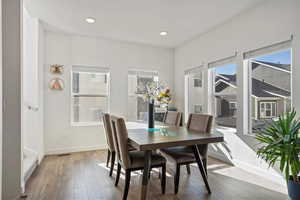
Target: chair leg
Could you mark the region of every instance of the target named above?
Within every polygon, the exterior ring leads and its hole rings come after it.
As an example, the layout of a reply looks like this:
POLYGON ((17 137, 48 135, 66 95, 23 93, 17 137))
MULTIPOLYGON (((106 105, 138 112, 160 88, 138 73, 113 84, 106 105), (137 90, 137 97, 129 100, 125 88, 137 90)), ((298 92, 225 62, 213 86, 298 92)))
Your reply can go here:
POLYGON ((166 164, 163 164, 162 169, 161 182, 162 194, 165 194, 166 182, 166 164))
POLYGON ((126 200, 127 198, 130 184, 131 173, 131 170, 127 169, 126 168, 125 175, 125 186, 123 196, 123 198, 121 199, 126 200))
POLYGON ((149 172, 148 178, 150 179, 151 177, 152 167, 149 172))
POLYGON ((112 176, 113 171, 114 167, 115 159, 115 152, 111 152, 111 164, 109 176, 112 176))
POLYGON ((186 165, 187 173, 187 174, 191 174, 190 167, 190 165, 188 164, 186 165))
POLYGON ((207 170, 207 158, 203 158, 205 159, 202 159, 202 161, 206 175, 208 175, 207 170))
POLYGON ((176 166, 176 170, 174 178, 174 193, 177 194, 178 192, 179 185, 180 173, 180 166, 178 163, 176 166))
POLYGON ((119 181, 121 170, 121 166, 118 162, 117 171, 117 173, 115 182, 115 186, 117 186, 119 181))
POLYGON ((109 162, 111 153, 109 149, 108 148, 107 157, 106 167, 110 166, 109 165, 109 162))

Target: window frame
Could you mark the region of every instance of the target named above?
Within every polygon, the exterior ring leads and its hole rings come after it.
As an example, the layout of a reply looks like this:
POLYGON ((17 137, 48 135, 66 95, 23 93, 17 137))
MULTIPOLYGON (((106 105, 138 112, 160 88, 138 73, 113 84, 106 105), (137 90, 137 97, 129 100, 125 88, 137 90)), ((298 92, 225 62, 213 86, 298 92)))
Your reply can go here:
MULTIPOLYGON (((196 88, 201 88, 205 94, 207 88, 204 87, 204 85, 205 71, 207 70, 204 65, 200 65, 200 66, 189 69, 184 72, 184 89, 185 93, 184 98, 184 115, 185 123, 187 123, 190 112, 189 111, 189 104, 190 100, 189 89, 190 91, 189 86, 196 88), (197 79, 201 80, 201 87, 195 87, 194 83, 195 79, 197 79), (201 74, 201 78, 197 78, 191 77, 189 77, 196 74, 199 73, 201 74), (190 86, 189 83, 189 78, 193 79, 193 82, 190 86)), ((205 102, 204 105, 199 104, 195 104, 193 107, 194 112, 195 110, 195 106, 197 106, 201 105, 202 113, 204 112, 205 108, 205 102)), ((207 97, 204 96, 203 99, 204 103, 208 97, 207 97)))
MULTIPOLYGON (((216 84, 215 79, 216 75, 215 71, 217 68, 232 64, 237 66, 236 67, 236 80, 238 77, 238 68, 237 55, 235 54, 236 55, 223 59, 221 59, 219 63, 219 61, 215 61, 208 64, 209 66, 210 81, 210 85, 211 89, 209 97, 211 98, 210 101, 211 103, 209 104, 211 112, 215 119, 216 119, 217 115, 217 108, 216 110, 217 104, 216 97, 221 96, 219 92, 216 92, 216 84)), ((214 120, 213 127, 216 129, 221 128, 225 128, 234 130, 236 132, 238 127, 237 120, 236 118, 236 127, 234 127, 219 125, 216 122, 216 120, 214 120)), ((230 85, 237 90, 236 91, 235 93, 228 93, 225 95, 235 95, 236 97, 236 109, 234 110, 237 110, 238 96, 239 86, 237 80, 236 82, 236 86, 229 84, 230 85)), ((232 102, 234 101, 228 101, 228 103, 232 102)))
POLYGON ((70 124, 72 127, 87 126, 99 126, 104 124, 100 118, 98 122, 74 122, 73 97, 76 96, 85 96, 102 97, 106 97, 107 99, 107 111, 105 112, 109 113, 110 111, 110 73, 108 69, 106 68, 97 67, 79 66, 72 66, 72 68, 70 71, 70 118, 70 124), (96 95, 92 94, 92 95, 87 94, 73 93, 73 72, 83 73, 92 74, 105 74, 107 77, 107 95, 96 95), (85 68, 85 69, 81 71, 80 69, 73 70, 77 67, 80 68, 85 68))
MULTIPOLYGON (((159 82, 159 72, 157 71, 146 70, 140 69, 129 69, 127 73, 127 117, 130 118, 129 115, 130 110, 129 109, 128 103, 129 97, 135 97, 137 100, 140 96, 141 98, 142 93, 138 93, 137 91, 133 94, 129 94, 129 76, 136 76, 137 79, 136 79, 138 82, 138 77, 149 77, 153 78, 153 81, 159 82)), ((138 114, 136 113, 137 115, 134 117, 137 118, 132 120, 138 120, 138 114)), ((138 113, 138 110, 137 111, 138 113)))
MULTIPOLYGON (((292 109, 293 105, 293 75, 292 77, 293 71, 293 61, 292 56, 293 54, 291 42, 293 40, 288 40, 282 42, 265 47, 260 48, 256 51, 262 52, 257 54, 254 53, 253 56, 246 55, 249 53, 247 52, 243 52, 243 57, 244 77, 248 77, 246 87, 242 88, 247 91, 245 92, 247 93, 248 105, 244 105, 243 109, 247 109, 248 112, 247 117, 247 131, 245 131, 244 135, 255 137, 255 133, 253 132, 252 111, 252 69, 251 60, 256 58, 257 57, 265 56, 277 53, 288 50, 290 50, 291 56, 291 67, 290 76, 290 82, 291 86, 290 90, 291 94, 290 98, 291 100, 291 104, 290 106, 292 109), (271 47, 276 46, 273 48, 271 47)), ((261 117, 261 112, 260 108, 261 108, 260 103, 263 102, 275 102, 273 101, 267 101, 263 100, 258 102, 255 106, 255 110, 256 108, 257 110, 259 106, 259 112, 257 112, 257 117, 259 113, 259 115, 261 119, 269 119, 276 118, 278 110, 277 106, 276 102, 275 111, 275 116, 271 117, 261 117)), ((255 50, 251 51, 249 52, 255 52, 255 50)), ((272 113, 272 108, 271 111, 272 113)))

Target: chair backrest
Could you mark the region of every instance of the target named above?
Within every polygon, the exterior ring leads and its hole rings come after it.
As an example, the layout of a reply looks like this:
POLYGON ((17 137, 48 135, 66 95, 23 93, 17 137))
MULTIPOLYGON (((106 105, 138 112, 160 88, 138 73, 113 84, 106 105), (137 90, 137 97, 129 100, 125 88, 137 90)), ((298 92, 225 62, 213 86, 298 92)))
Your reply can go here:
POLYGON ((189 117, 187 125, 187 128, 191 130, 207 133, 210 133, 212 125, 213 117, 212 115, 202 114, 190 114, 189 117))
POLYGON ((116 152, 118 160, 122 163, 124 168, 130 168, 130 164, 131 164, 129 155, 128 146, 128 134, 124 119, 116 116, 111 116, 111 123, 113 135, 113 139, 116 152))
POLYGON ((102 118, 103 120, 103 121, 106 137, 108 147, 111 152, 114 152, 115 150, 113 139, 113 135, 112 131, 110 115, 107 113, 105 113, 102 118))
POLYGON ((175 126, 179 127, 180 125, 181 116, 181 112, 173 111, 167 111, 165 114, 163 122, 166 124, 175 126))

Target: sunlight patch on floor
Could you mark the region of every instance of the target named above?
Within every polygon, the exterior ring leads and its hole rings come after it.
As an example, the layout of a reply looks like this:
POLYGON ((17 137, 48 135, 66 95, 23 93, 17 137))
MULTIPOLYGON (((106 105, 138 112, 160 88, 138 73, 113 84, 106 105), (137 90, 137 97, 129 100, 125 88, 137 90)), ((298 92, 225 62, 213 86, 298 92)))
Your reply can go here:
POLYGON ((214 173, 229 177, 235 179, 252 184, 268 189, 274 191, 279 192, 283 194, 287 194, 287 191, 286 186, 284 186, 266 179, 257 175, 249 173, 243 170, 236 167, 229 167, 225 168, 213 170, 212 169, 212 173, 214 173))
MULTIPOLYGON (((155 168, 151 170, 151 176, 158 177, 159 177, 159 171, 161 171, 157 168, 155 168)), ((98 166, 104 169, 109 173, 110 169, 110 167, 106 167, 106 163, 97 163, 97 167, 98 166)), ((131 177, 143 176, 141 175, 143 174, 141 170, 136 170, 138 171, 135 171, 131 173, 131 177)), ((120 179, 125 179, 125 172, 122 168, 121 170, 120 179)), ((117 172, 116 169, 117 171, 117 165, 115 164, 113 172, 114 177, 115 176, 117 172)), ((173 177, 173 175, 167 172, 166 171, 166 176, 169 177, 173 177)))

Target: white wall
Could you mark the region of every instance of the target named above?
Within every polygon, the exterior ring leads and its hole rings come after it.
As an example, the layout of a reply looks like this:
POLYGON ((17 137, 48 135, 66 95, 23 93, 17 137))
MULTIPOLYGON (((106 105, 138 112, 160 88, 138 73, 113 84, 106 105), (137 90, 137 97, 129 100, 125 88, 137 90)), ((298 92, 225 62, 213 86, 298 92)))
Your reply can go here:
POLYGON ((0 0, 0 200, 2 199, 2 163, 2 136, 2 119, 3 121, 2 114, 2 80, 2 0, 0 0))
MULTIPOLYGON (((175 49, 175 76, 176 106, 182 109, 184 108, 184 70, 199 66, 203 63, 207 66, 207 63, 233 55, 237 50, 238 54, 238 83, 243 83, 242 68, 242 52, 244 52, 262 47, 286 40, 290 38, 292 33, 294 35, 293 46, 293 66, 300 66, 300 46, 299 42, 300 34, 299 19, 300 1, 296 0, 274 0, 267 1, 257 7, 250 10, 234 18, 230 21, 190 41, 175 49)), ((238 117, 238 130, 237 134, 230 132, 224 134, 226 145, 230 150, 231 161, 240 166, 246 169, 252 169, 258 173, 262 174, 268 172, 273 175, 274 171, 268 170, 266 165, 258 160, 253 149, 253 138, 243 135, 243 110, 239 106, 238 117)), ((300 90, 295 87, 293 89, 293 102, 299 113, 300 111, 300 90)), ((293 85, 300 84, 299 78, 300 74, 300 67, 293 67, 293 85)), ((241 84, 238 93, 238 99, 240 106, 243 99, 243 92, 241 84)), ((220 158, 224 158, 224 155, 218 154, 214 151, 209 152, 220 158)), ((218 151, 225 150, 221 146, 218 151)))
POLYGON ((45 113, 45 149, 46 153, 58 153, 85 150, 101 148, 106 147, 106 141, 102 126, 71 127, 70 122, 70 70, 72 65, 97 66, 110 68, 111 79, 110 100, 110 113, 127 116, 127 101, 128 97, 127 82, 128 78, 127 73, 129 69, 135 69, 154 70, 159 72, 160 80, 165 81, 173 89, 173 50, 140 45, 131 43, 114 41, 88 37, 70 35, 61 33, 46 32, 45 37, 45 44, 44 89, 45 93, 44 97, 45 113), (65 65, 64 72, 60 77, 64 80, 65 88, 63 91, 56 91, 48 90, 50 78, 57 77, 49 73, 49 68, 50 64, 61 64, 65 65))

